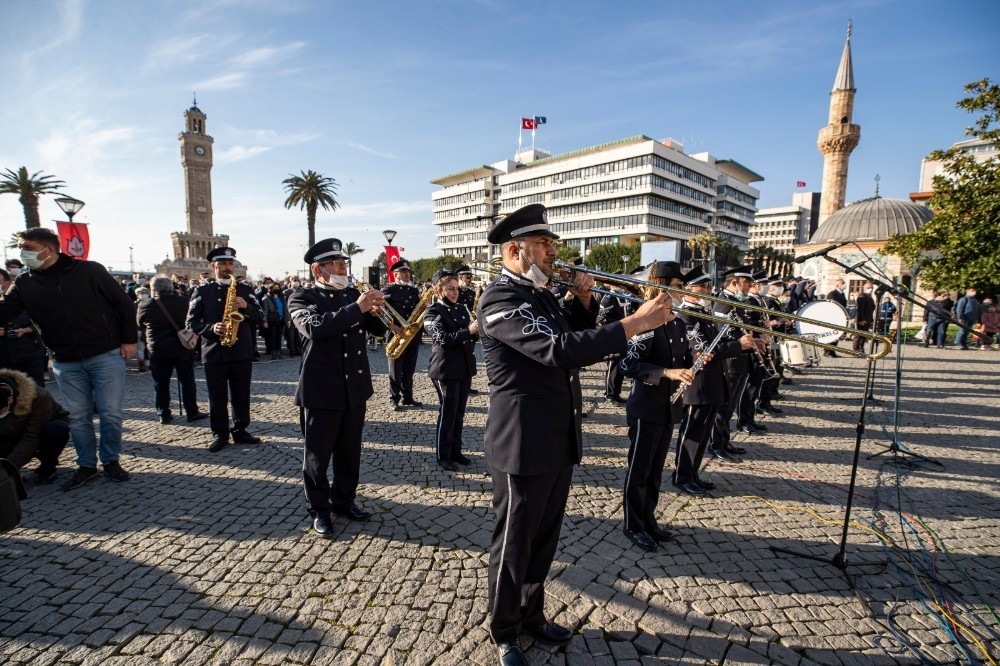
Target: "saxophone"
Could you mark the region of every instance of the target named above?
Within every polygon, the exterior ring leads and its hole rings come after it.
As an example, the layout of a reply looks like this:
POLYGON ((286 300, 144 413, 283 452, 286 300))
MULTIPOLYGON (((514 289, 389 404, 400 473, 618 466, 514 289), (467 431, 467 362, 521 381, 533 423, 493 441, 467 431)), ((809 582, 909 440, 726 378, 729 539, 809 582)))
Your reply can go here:
POLYGON ((234 346, 237 340, 238 330, 240 323, 246 318, 235 308, 235 300, 237 297, 236 289, 237 281, 234 275, 228 287, 222 320, 225 327, 223 334, 220 337, 220 344, 225 347, 230 347, 234 346))
POLYGON ((406 325, 401 334, 392 337, 386 345, 386 355, 389 360, 397 360, 416 336, 421 334, 423 327, 423 317, 434 296, 434 288, 427 288, 408 319, 406 325))

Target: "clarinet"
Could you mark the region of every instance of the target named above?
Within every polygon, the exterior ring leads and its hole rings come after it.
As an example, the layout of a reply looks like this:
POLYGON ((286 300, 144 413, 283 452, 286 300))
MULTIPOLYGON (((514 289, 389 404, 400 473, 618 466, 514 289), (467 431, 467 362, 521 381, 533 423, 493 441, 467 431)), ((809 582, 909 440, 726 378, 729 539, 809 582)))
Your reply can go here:
MULTIPOLYGON (((700 323, 692 330, 688 332, 688 338, 692 341, 695 351, 700 354, 691 369, 691 371, 695 376, 699 372, 707 361, 708 356, 726 335, 731 327, 728 323, 722 326, 715 337, 706 347, 703 340, 698 331, 700 323)), ((675 392, 671 398, 671 404, 675 403, 681 396, 688 385, 682 383, 675 392)))

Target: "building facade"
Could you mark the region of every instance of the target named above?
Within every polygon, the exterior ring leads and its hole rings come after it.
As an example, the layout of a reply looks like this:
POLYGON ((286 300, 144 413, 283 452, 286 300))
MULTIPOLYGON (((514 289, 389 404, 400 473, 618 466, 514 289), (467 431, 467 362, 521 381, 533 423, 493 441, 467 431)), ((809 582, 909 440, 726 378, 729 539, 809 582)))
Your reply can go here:
MULTIPOLYGON (((919 189, 909 195, 910 200, 919 203, 924 203, 934 194, 933 180, 935 176, 944 175, 944 161, 927 158, 922 159, 920 171, 919 189)), ((994 143, 979 139, 971 139, 953 144, 951 148, 965 154, 973 155, 976 161, 980 163, 1000 155, 994 143)))
POLYGON ((770 247, 780 252, 793 253, 795 245, 805 244, 818 225, 820 194, 815 192, 801 192, 793 194, 791 206, 768 208, 758 210, 750 230, 749 244, 751 249, 759 247, 770 247))
POLYGON ((438 228, 437 245, 443 254, 462 256, 467 262, 497 256, 499 248, 489 246, 485 235, 495 219, 528 204, 541 203, 547 207, 549 224, 568 246, 577 248, 583 257, 596 244, 685 240, 709 229, 746 250, 760 192, 750 184, 763 178, 733 160, 717 160, 707 153, 687 155, 680 144, 669 139, 660 141, 641 135, 553 156, 533 147, 518 154, 517 159, 482 165, 431 181, 442 188, 433 193, 434 221, 438 228))

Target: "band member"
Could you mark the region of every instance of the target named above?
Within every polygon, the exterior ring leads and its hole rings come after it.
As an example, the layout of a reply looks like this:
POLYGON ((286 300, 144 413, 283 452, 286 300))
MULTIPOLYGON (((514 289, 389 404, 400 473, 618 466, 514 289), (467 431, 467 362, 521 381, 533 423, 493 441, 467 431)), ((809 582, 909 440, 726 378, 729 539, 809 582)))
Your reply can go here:
POLYGON ((471 317, 466 307, 458 302, 460 289, 457 278, 446 271, 440 270, 434 275, 435 302, 428 307, 424 319, 424 328, 433 340, 428 374, 437 390, 440 404, 436 430, 436 455, 438 465, 449 471, 457 471, 456 464, 467 465, 472 461, 462 453, 462 433, 467 402, 471 386, 472 376, 476 374, 475 343, 478 338, 478 324, 471 317))
POLYGON ((217 452, 229 444, 231 434, 233 443, 242 444, 259 444, 261 439, 247 432, 250 421, 250 392, 254 338, 251 327, 261 325, 264 319, 251 285, 237 282, 233 306, 243 318, 231 324, 238 327, 235 345, 228 347, 219 343, 226 330, 224 318, 228 292, 234 277, 235 248, 219 247, 208 253, 207 258, 217 280, 199 286, 194 289, 188 311, 186 326, 201 336, 201 357, 205 373, 209 399, 209 414, 213 439, 208 451, 217 452), (227 403, 231 399, 233 416, 231 429, 227 403))
POLYGON ((363 293, 348 285, 347 267, 349 259, 339 239, 329 238, 317 242, 304 255, 317 288, 294 290, 287 304, 292 321, 301 336, 303 355, 295 401, 301 410, 301 422, 304 436, 303 475, 305 495, 313 521, 312 528, 320 536, 329 537, 333 535, 332 513, 355 521, 366 521, 371 516, 356 505, 356 492, 359 481, 362 436, 367 400, 374 394, 366 346, 367 332, 382 336, 385 328, 371 310, 385 303, 382 293, 374 290, 363 293), (333 484, 327 478, 332 458, 333 484))
MULTIPOLYGON (((763 432, 767 430, 766 426, 757 423, 756 416, 761 399, 764 383, 771 376, 770 367, 767 362, 769 351, 765 351, 761 357, 755 355, 748 378, 737 409, 737 425, 740 430, 751 434, 755 431, 763 432)), ((761 309, 766 308, 766 303, 759 290, 766 284, 768 277, 765 271, 752 272, 751 282, 746 295, 746 303, 761 309)), ((744 313, 744 320, 748 323, 761 328, 766 327, 768 320, 767 316, 759 311, 746 309, 744 313)))
MULTIPOLYGON (((635 380, 626 405, 626 413, 630 443, 624 493, 624 535, 640 548, 649 551, 657 550, 657 543, 672 540, 672 534, 659 526, 655 516, 663 470, 671 441, 673 420, 671 398, 678 382, 691 383, 693 376, 689 369, 692 361, 684 324, 671 315, 666 323, 652 330, 633 337, 628 344, 628 350, 620 365, 623 374, 635 380)), ((649 282, 675 287, 684 286, 680 264, 672 261, 657 261, 650 267, 649 282)))
MULTIPOLYGON (((673 485, 684 494, 703 495, 715 488, 715 484, 701 479, 699 473, 718 410, 730 403, 730 389, 724 370, 724 361, 739 356, 742 350, 751 350, 756 343, 752 335, 746 334, 736 339, 726 338, 719 343, 683 395, 683 415, 678 433, 673 485)), ((711 302, 698 296, 686 296, 676 313, 686 328, 686 335, 695 351, 709 344, 718 334, 720 326, 697 316, 711 311, 711 302)), ((700 266, 685 274, 686 290, 704 296, 712 295, 711 279, 700 266)))
POLYGON ((577 369, 626 350, 627 339, 666 322, 670 302, 663 294, 639 308, 635 315, 596 329, 597 305, 590 291, 594 279, 583 273, 574 274, 573 299, 565 302, 566 311, 547 287, 554 269, 556 235, 548 227, 545 207, 534 203, 507 216, 488 233, 489 243, 501 246, 503 266, 501 274, 480 298, 478 316, 490 387, 490 399, 485 438, 486 459, 492 473, 495 522, 490 553, 488 604, 491 636, 497 645, 501 665, 527 664, 517 638, 522 631, 544 642, 563 644, 572 639, 572 631, 547 621, 544 614, 544 583, 556 549, 574 465, 582 459, 582 396, 577 369))
MULTIPOLYGON (((784 311, 784 281, 780 275, 774 275, 769 278, 769 288, 765 300, 769 309, 773 311, 770 326, 771 330, 776 333, 792 333, 794 330, 789 319, 783 317, 784 311)), ((774 407, 772 401, 782 398, 779 389, 779 383, 791 385, 792 381, 785 373, 785 368, 779 344, 772 344, 771 348, 773 364, 778 374, 777 378, 771 380, 767 404, 771 410, 781 414, 782 410, 774 407)))
MULTIPOLYGON (((389 389, 389 406, 394 411, 399 411, 400 400, 404 406, 419 407, 423 404, 413 399, 413 377, 416 367, 422 337, 418 334, 410 343, 398 359, 388 361, 389 389)), ((409 263, 404 259, 399 259, 390 268, 394 275, 395 282, 384 288, 383 292, 385 301, 403 317, 408 319, 420 300, 420 291, 412 282, 412 273, 409 263)))
MULTIPOLYGON (((626 402, 621 394, 624 378, 621 369, 621 358, 614 358, 608 362, 608 367, 605 380, 605 397, 607 401, 622 403, 626 402)), ((597 324, 604 325, 611 322, 619 321, 626 316, 626 301, 610 294, 606 294, 601 298, 597 324)))
POLYGON ((473 285, 473 273, 469 266, 463 265, 456 270, 455 275, 458 280, 458 286, 459 290, 458 303, 465 306, 470 313, 474 314, 476 291, 473 285))
MULTIPOLYGON (((736 410, 750 374, 753 363, 751 356, 752 352, 745 352, 723 361, 730 393, 729 402, 717 411, 710 440, 710 452, 713 457, 740 463, 739 455, 746 452, 745 448, 732 445, 730 437, 730 422, 736 410)), ((744 334, 736 327, 740 323, 744 323, 745 310, 738 306, 746 299, 746 295, 752 282, 752 274, 749 267, 741 266, 724 272, 726 283, 720 296, 733 304, 713 303, 713 311, 716 315, 727 316, 732 312, 736 323, 730 331, 729 338, 735 340, 744 334)))

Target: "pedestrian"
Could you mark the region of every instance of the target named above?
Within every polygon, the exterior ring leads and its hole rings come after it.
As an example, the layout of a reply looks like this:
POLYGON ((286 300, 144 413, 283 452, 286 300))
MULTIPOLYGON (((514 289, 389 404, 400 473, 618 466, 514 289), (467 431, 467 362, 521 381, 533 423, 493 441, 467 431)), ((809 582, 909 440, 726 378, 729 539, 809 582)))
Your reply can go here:
POLYGON ((201 340, 202 358, 208 392, 210 421, 213 438, 209 448, 209 452, 219 452, 232 441, 237 444, 259 444, 262 440, 246 431, 250 424, 250 395, 254 347, 252 327, 262 323, 262 313, 250 286, 244 283, 235 282, 235 295, 232 306, 241 319, 226 321, 226 306, 230 289, 236 279, 234 273, 235 249, 230 247, 218 247, 209 252, 207 258, 215 275, 215 280, 196 288, 191 299, 185 326, 199 335, 201 340), (236 326, 236 338, 231 347, 220 343, 229 326, 236 326), (227 403, 231 399, 233 411, 231 428, 227 403))
POLYGON ((127 481, 130 476, 121 466, 123 404, 125 387, 125 363, 136 355, 137 329, 132 302, 104 267, 95 262, 75 259, 61 253, 59 236, 50 230, 38 227, 18 233, 21 258, 28 270, 18 275, 0 302, 0 323, 6 324, 24 311, 37 326, 46 346, 53 355, 53 370, 64 404, 70 415, 70 429, 77 455, 78 469, 62 488, 67 491, 79 487, 97 476, 98 454, 107 477, 115 481, 127 481), (94 429, 93 420, 95 409, 100 420, 100 442, 94 429))
POLYGON ((943 349, 945 345, 945 340, 949 316, 948 301, 948 292, 940 289, 936 294, 934 299, 929 300, 925 306, 924 316, 926 320, 926 327, 923 347, 928 347, 932 340, 938 349, 943 349))
MULTIPOLYGON (((856 304, 855 326, 859 331, 868 331, 873 329, 876 307, 873 295, 873 282, 867 281, 864 285, 861 293, 857 295, 856 304)), ((867 337, 856 335, 853 342, 853 350, 857 352, 863 352, 863 348, 867 337)))
POLYGON ((272 360, 278 360, 281 356, 282 339, 286 328, 290 323, 285 298, 280 285, 271 284, 267 289, 261 303, 264 320, 263 327, 265 342, 265 351, 271 355, 272 360))
POLYGON ((897 308, 891 299, 890 294, 885 294, 879 308, 879 333, 884 336, 888 335, 894 319, 897 308))
MULTIPOLYGON (((830 291, 827 295, 827 299, 837 303, 847 310, 847 298, 844 292, 845 282, 843 278, 837 280, 834 290, 830 291)), ((834 350, 825 349, 824 352, 824 356, 837 358, 838 356, 834 350)), ((836 340, 831 344, 836 345, 836 340)))
POLYGON ((456 464, 468 465, 472 461, 462 453, 462 434, 468 397, 470 393, 472 378, 476 373, 475 344, 478 338, 478 323, 472 319, 467 307, 459 301, 460 294, 458 279, 446 271, 440 269, 433 278, 436 300, 426 309, 423 326, 432 339, 432 346, 428 374, 439 396, 439 412, 435 431, 437 464, 444 469, 453 472, 457 471, 456 464))
POLYGON ((503 263, 502 273, 480 298, 477 314, 490 384, 490 396, 485 437, 486 460, 492 475, 495 522, 489 556, 488 591, 489 631, 503 666, 527 664, 518 640, 522 631, 538 640, 555 644, 569 643, 573 631, 548 621, 544 614, 545 580, 557 548, 574 466, 582 460, 582 396, 577 369, 626 351, 627 339, 660 325, 668 318, 668 297, 661 295, 621 321, 596 329, 597 304, 590 292, 594 279, 579 271, 573 279, 573 300, 559 302, 548 288, 554 269, 556 235, 548 227, 545 206, 533 203, 510 214, 488 232, 488 242, 499 245, 503 263))
MULTIPOLYGON (((0 367, 19 370, 25 373, 41 387, 45 387, 48 358, 46 349, 34 325, 25 311, 18 315, 5 327, 0 327, 0 367)), ((7 271, 0 269, 0 295, 6 292, 14 280, 7 271)))
POLYGON ((969 330, 976 324, 979 313, 980 304, 978 299, 976 290, 973 288, 968 288, 963 296, 959 298, 954 307, 954 316, 962 326, 958 330, 955 340, 955 346, 963 350, 969 349, 968 344, 969 330))
POLYGON ((374 393, 366 347, 366 330, 380 334, 385 329, 371 310, 385 303, 383 294, 375 289, 362 294, 348 284, 347 267, 349 259, 339 238, 320 240, 303 255, 316 282, 315 288, 295 290, 287 302, 292 321, 302 338, 303 356, 294 402, 301 410, 300 420, 304 438, 303 471, 304 490, 315 533, 322 537, 333 536, 332 514, 354 521, 367 521, 371 515, 356 505, 359 479, 362 438, 367 402, 374 393), (333 483, 327 476, 332 461, 333 483))
POLYGON ((38 483, 51 483, 55 478, 59 458, 69 439, 69 412, 64 408, 47 392, 24 373, 10 369, 0 369, 0 458, 9 459, 19 470, 36 457, 40 462, 35 475, 38 483))
POLYGON ((984 336, 981 349, 1000 349, 1000 340, 998 340, 998 333, 1000 333, 1000 312, 991 300, 983 300, 987 310, 981 314, 981 323, 984 336))
POLYGON ((151 284, 155 297, 148 300, 140 300, 136 316, 150 356, 150 368, 154 389, 154 403, 157 415, 161 424, 169 424, 173 419, 171 408, 170 380, 175 370, 180 386, 179 400, 184 406, 187 422, 193 423, 209 416, 199 410, 194 372, 194 350, 183 347, 177 333, 185 320, 189 305, 189 300, 175 293, 174 286, 170 279, 160 276, 153 279, 151 284))

